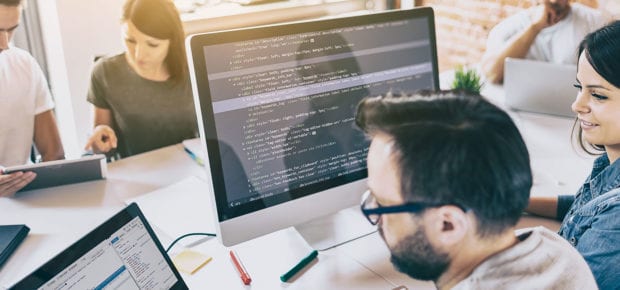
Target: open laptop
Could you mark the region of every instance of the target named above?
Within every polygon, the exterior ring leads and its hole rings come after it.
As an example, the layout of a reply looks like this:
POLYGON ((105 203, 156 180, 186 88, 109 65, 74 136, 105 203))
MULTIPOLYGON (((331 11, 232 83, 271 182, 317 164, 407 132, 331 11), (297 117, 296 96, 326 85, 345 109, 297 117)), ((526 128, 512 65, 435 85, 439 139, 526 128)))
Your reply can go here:
POLYGON ((573 118, 575 115, 571 109, 571 105, 575 99, 579 89, 574 87, 576 76, 576 65, 566 65, 522 59, 507 58, 505 61, 504 76, 505 104, 511 109, 573 118))
POLYGON ((121 211, 14 285, 9 289, 170 289, 189 289, 184 282, 149 225, 136 203, 132 203, 121 211))

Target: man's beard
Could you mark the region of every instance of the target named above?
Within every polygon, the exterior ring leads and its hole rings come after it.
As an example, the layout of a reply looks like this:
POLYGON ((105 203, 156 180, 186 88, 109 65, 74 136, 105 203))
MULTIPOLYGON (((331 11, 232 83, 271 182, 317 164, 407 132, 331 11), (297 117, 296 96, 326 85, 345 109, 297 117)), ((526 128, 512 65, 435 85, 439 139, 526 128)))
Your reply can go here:
POLYGON ((391 251, 391 261, 397 270, 408 275, 413 278, 421 280, 426 280, 437 281, 440 276, 446 271, 450 263, 448 255, 438 251, 432 246, 424 233, 423 227, 419 227, 416 232, 406 237, 395 246, 391 251))
POLYGON ((550 3, 550 6, 553 11, 558 15, 563 15, 567 13, 570 9, 570 5, 565 3, 564 4, 558 3, 550 3))

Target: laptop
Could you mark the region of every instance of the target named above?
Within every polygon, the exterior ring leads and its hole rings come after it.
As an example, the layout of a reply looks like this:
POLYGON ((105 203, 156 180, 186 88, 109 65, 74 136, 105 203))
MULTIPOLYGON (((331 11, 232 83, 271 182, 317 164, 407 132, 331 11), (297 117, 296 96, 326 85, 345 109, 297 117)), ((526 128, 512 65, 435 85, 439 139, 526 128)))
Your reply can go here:
POLYGON ((132 203, 128 206, 20 281, 8 289, 169 289, 189 289, 184 282, 146 220, 136 203, 132 203))
POLYGON ((576 76, 576 66, 550 63, 523 59, 508 58, 505 60, 504 77, 505 103, 509 109, 574 118, 576 114, 571 110, 571 106, 577 95, 578 89, 574 87, 576 76))

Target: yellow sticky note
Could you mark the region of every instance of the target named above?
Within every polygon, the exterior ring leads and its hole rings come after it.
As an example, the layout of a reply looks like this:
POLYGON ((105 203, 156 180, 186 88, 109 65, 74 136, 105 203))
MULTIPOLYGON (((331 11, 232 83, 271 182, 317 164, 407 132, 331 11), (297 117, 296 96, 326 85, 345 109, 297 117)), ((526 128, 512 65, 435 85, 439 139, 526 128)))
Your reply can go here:
POLYGON ((193 274, 195 272, 203 266, 212 260, 212 257, 203 254, 198 252, 186 249, 180 253, 175 256, 172 260, 177 269, 181 271, 189 274, 193 274))

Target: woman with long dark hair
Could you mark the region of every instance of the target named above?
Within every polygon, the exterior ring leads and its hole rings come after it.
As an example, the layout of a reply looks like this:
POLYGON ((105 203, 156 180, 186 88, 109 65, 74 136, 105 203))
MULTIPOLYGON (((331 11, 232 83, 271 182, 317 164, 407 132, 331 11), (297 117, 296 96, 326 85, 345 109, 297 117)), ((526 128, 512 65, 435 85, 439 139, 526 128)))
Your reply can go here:
POLYGON ((583 150, 591 154, 601 155, 594 161, 593 170, 575 196, 560 196, 556 198, 531 198, 528 211, 535 214, 558 218, 562 223, 559 234, 569 241, 582 254, 589 265, 601 289, 618 289, 620 282, 619 268, 620 262, 620 21, 615 21, 585 37, 579 48, 576 86, 580 91, 571 107, 577 116, 573 135, 583 150))
POLYGON ((197 129, 195 113, 189 80, 184 43, 184 32, 178 12, 173 2, 169 0, 129 0, 125 3, 122 19, 122 31, 126 48, 124 53, 100 60, 95 64, 88 93, 88 101, 94 105, 94 130, 86 145, 86 149, 91 149, 97 153, 111 153, 115 150, 121 157, 125 157, 177 143, 196 136, 197 129))

